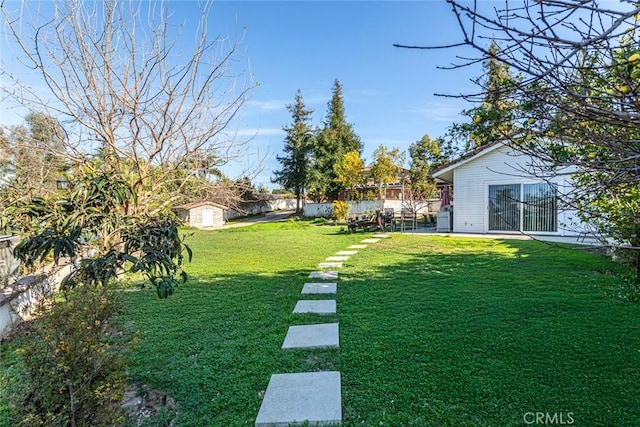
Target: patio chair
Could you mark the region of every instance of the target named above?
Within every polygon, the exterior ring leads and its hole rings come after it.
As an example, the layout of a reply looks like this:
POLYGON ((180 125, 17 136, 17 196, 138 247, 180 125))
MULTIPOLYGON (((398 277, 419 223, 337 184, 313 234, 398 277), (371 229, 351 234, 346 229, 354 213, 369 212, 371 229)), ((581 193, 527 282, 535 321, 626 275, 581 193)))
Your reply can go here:
POLYGON ((400 212, 400 231, 403 232, 407 230, 407 222, 411 227, 411 231, 415 230, 417 217, 416 213, 413 209, 408 207, 403 207, 400 212))

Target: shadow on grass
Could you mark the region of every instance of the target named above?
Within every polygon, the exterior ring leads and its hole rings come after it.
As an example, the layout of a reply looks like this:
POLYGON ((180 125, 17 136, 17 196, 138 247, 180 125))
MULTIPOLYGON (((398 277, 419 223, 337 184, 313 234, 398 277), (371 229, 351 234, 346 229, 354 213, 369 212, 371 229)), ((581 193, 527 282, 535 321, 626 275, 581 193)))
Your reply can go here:
POLYGON ((185 426, 253 424, 272 373, 336 370, 341 371, 344 425, 501 425, 523 425, 526 412, 572 413, 577 425, 634 425, 640 417, 638 378, 640 374, 640 307, 610 297, 617 284, 615 277, 602 273, 615 268, 608 260, 583 253, 552 248, 533 242, 394 236, 357 253, 339 273, 336 316, 293 315, 292 310, 299 299, 329 299, 325 296, 301 296, 301 289, 313 268, 303 268, 371 234, 347 235, 334 228, 305 230, 303 225, 277 224, 213 232, 199 232, 193 246, 197 258, 190 268, 190 280, 168 300, 158 300, 152 288, 128 293, 121 321, 124 327, 142 331, 142 339, 134 354, 130 371, 132 380, 164 392, 176 399, 178 410, 175 425, 185 426), (283 351, 281 347, 289 325, 336 322, 340 323, 340 350, 283 351), (284 244, 276 232, 288 235, 284 244))
POLYGON ((135 380, 166 391, 179 402, 178 425, 240 425, 254 421, 271 374, 325 370, 342 371, 344 425, 522 425, 527 412, 571 413, 579 425, 633 425, 640 415, 636 380, 640 374, 639 306, 622 302, 610 296, 618 280, 601 272, 615 268, 607 259, 532 242, 443 240, 393 238, 362 251, 340 270, 337 316, 292 315, 292 311, 298 299, 323 299, 327 296, 301 296, 300 291, 312 268, 236 274, 197 275, 166 304, 143 292, 129 297, 126 316, 143 332, 143 340, 135 355, 132 373, 135 380), (336 321, 340 322, 340 350, 284 351, 280 349, 289 325, 336 321))
POLYGON ((347 425, 525 425, 524 417, 527 412, 563 413, 565 421, 570 411, 577 425, 634 425, 640 417, 640 389, 636 380, 640 375, 640 306, 623 302, 611 296, 619 280, 602 272, 617 268, 606 259, 582 252, 549 247, 537 242, 457 240, 416 238, 382 243, 363 261, 345 271, 338 300, 341 331, 341 361, 343 380, 343 404, 347 425))
POLYGON ((214 279, 196 275, 168 301, 157 300, 150 290, 129 293, 123 318, 142 333, 141 342, 134 354, 131 370, 133 380, 164 391, 176 399, 178 406, 176 425, 234 425, 253 424, 271 374, 328 370, 340 370, 339 350, 305 350, 283 351, 281 347, 289 326, 337 321, 337 316, 295 315, 291 312, 299 299, 327 299, 326 295, 301 295, 303 284, 308 281, 309 270, 291 270, 285 273, 217 275, 214 279))

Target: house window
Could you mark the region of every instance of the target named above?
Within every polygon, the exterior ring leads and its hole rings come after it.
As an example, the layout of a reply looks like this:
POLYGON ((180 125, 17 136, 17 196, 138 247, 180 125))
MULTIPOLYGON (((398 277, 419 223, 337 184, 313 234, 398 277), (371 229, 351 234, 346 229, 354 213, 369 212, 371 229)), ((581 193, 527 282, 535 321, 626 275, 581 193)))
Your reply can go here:
POLYGON ((488 209, 489 213, 488 230, 493 231, 553 232, 557 232, 557 185, 545 183, 535 184, 523 184, 489 185, 489 204, 488 209))

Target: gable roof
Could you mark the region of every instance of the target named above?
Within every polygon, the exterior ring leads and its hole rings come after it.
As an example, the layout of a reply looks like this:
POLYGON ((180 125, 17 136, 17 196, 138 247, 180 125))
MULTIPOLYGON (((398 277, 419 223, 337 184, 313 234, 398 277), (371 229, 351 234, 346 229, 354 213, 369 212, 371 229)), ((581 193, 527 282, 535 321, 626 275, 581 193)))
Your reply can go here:
POLYGON ((198 202, 194 202, 178 206, 176 206, 172 209, 184 210, 188 210, 199 207, 204 206, 211 206, 226 210, 228 209, 228 207, 212 202, 204 201, 200 201, 198 202))
POLYGON ((433 178, 440 179, 444 181, 452 182, 453 178, 453 170, 461 166, 487 154, 497 149, 506 145, 505 141, 498 140, 489 143, 465 153, 458 158, 449 163, 443 165, 437 168, 430 173, 433 178))

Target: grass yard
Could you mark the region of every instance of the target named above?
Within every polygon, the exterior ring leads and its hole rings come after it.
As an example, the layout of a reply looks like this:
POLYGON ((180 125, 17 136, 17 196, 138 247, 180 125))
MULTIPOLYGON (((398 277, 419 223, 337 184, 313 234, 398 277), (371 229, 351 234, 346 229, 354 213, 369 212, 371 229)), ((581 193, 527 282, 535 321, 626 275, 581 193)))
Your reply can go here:
MULTIPOLYGON (((197 231, 190 241, 195 257, 188 269, 191 279, 168 300, 158 300, 151 289, 128 293, 122 319, 124 327, 140 329, 142 336, 131 365, 131 379, 167 393, 177 401, 176 426, 252 426, 271 374, 323 370, 341 371, 344 425, 437 426, 525 426, 538 411, 579 426, 637 426, 640 422, 640 306, 616 298, 621 281, 609 272, 620 268, 604 257, 529 241, 397 235, 364 249, 345 263, 338 281, 338 316, 292 315, 292 311, 308 275, 319 262, 371 234, 340 234, 340 227, 316 227, 307 222, 289 222, 217 231, 197 231), (289 325, 320 322, 340 323, 340 350, 284 351, 280 349, 289 325)), ((2 344, 1 360, 15 360, 9 346, 2 344)), ((11 363, 1 362, 0 373, 11 372, 11 363)))

